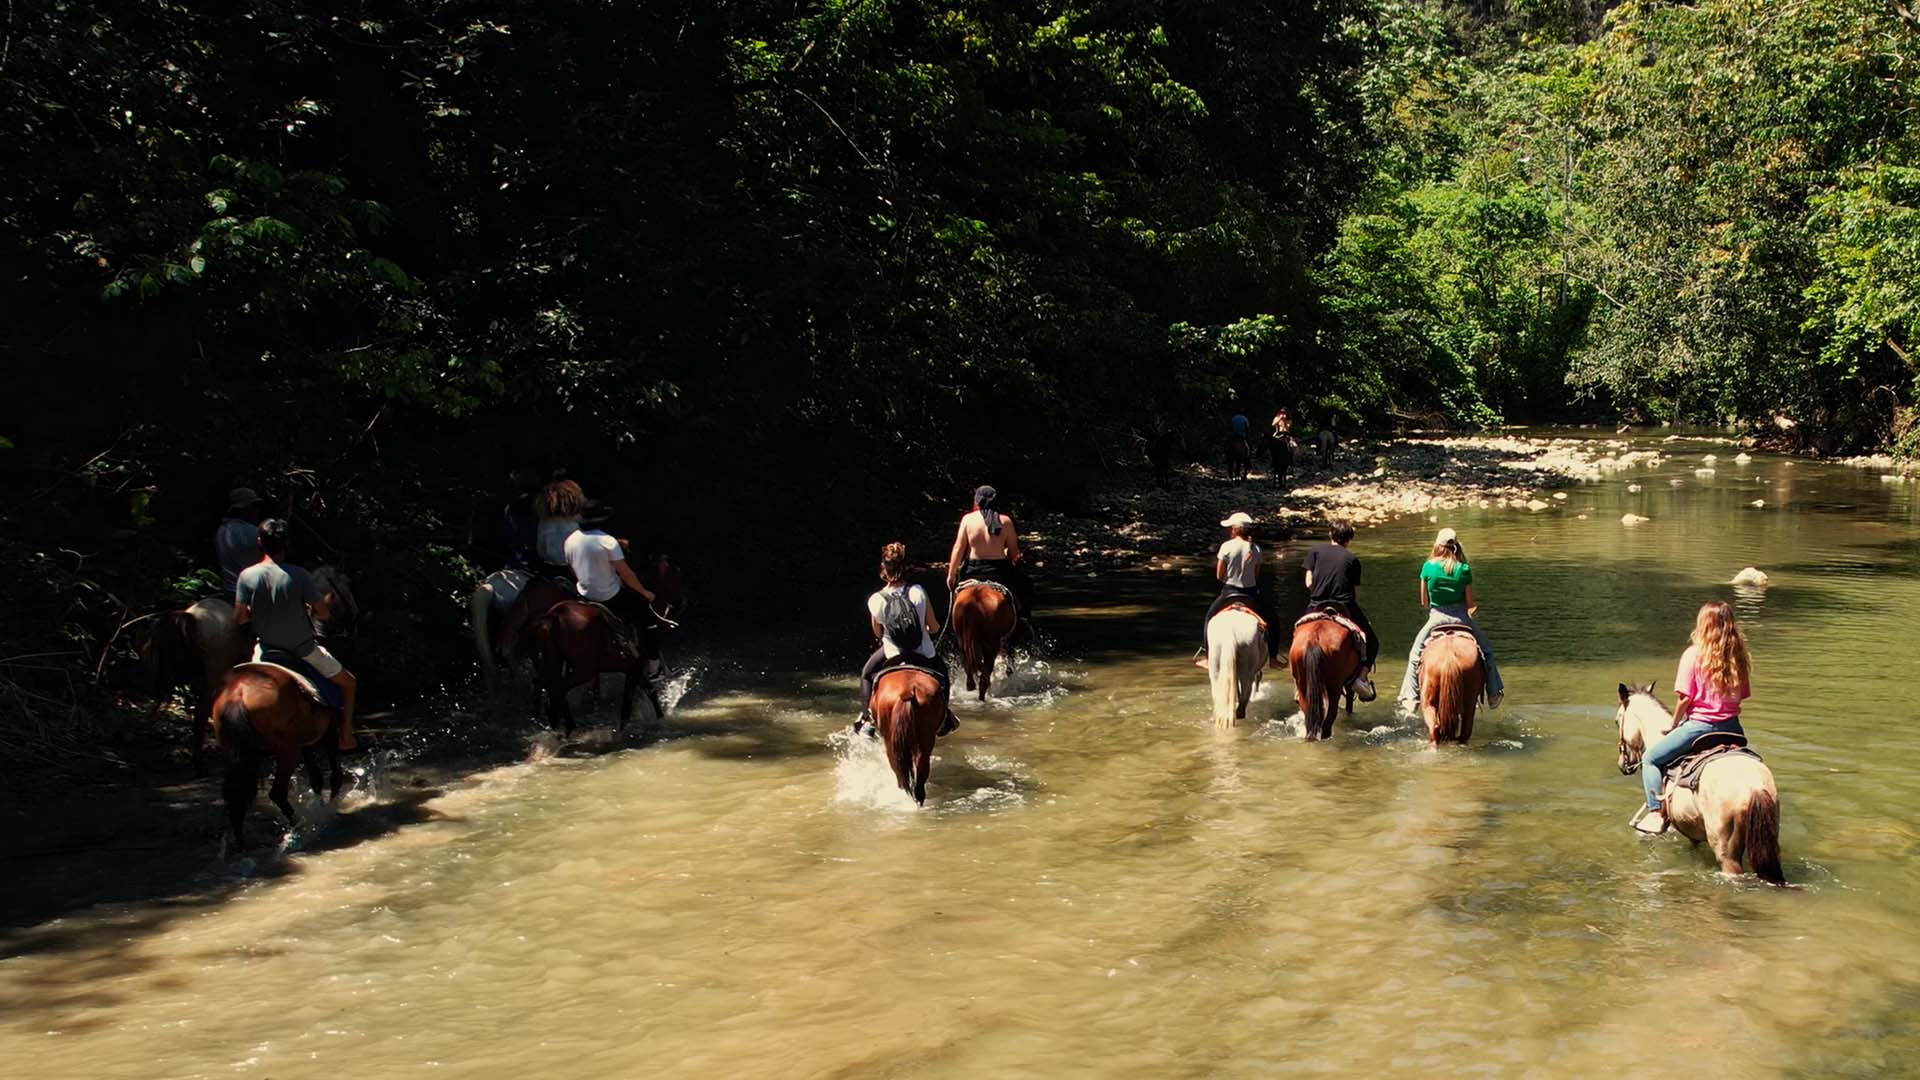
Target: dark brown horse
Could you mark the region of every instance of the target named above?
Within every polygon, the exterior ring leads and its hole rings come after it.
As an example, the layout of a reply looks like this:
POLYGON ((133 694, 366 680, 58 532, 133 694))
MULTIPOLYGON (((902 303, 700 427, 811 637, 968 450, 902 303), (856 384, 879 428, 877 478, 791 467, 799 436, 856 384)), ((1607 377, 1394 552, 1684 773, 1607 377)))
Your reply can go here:
POLYGON ((259 766, 262 757, 272 757, 276 769, 269 795, 292 827, 297 820, 288 796, 293 769, 304 760, 312 789, 317 793, 323 780, 314 744, 324 741, 331 768, 329 797, 337 800, 344 778, 336 743, 339 712, 320 703, 290 671, 270 664, 248 663, 231 669, 214 704, 215 738, 226 762, 224 794, 236 846, 243 842, 243 821, 257 794, 259 766))
POLYGON ((549 722, 571 736, 575 724, 567 693, 606 672, 626 675, 618 729, 624 730, 630 718, 636 692, 643 684, 657 716, 664 716, 665 708, 655 681, 664 633, 673 626, 670 615, 685 608, 684 581, 670 560, 663 557, 648 567, 641 580, 656 597, 651 609, 657 614, 649 625, 632 627, 640 645, 639 656, 629 659, 624 653, 604 607, 574 599, 556 604, 531 623, 527 631, 536 687, 547 695, 549 722))
POLYGON ((968 691, 977 691, 979 700, 985 701, 989 691, 994 668, 1005 641, 1014 631, 1017 620, 1016 604, 1006 592, 992 585, 977 584, 960 588, 953 599, 950 621, 959 644, 968 691))
POLYGON ((1341 694, 1344 688, 1348 713, 1352 712, 1353 692, 1348 683, 1364 662, 1364 650, 1360 638, 1341 623, 1331 618, 1317 618, 1297 624, 1289 652, 1289 664, 1298 704, 1305 717, 1304 739, 1312 741, 1331 737, 1341 694))
POLYGON ((1431 636, 1422 651, 1419 692, 1422 712, 1432 746, 1445 738, 1465 744, 1470 738, 1477 706, 1486 682, 1477 641, 1469 629, 1442 627, 1431 636))
POLYGON ((1252 451, 1248 437, 1235 434, 1228 440, 1226 448, 1227 475, 1230 480, 1245 480, 1250 472, 1252 461, 1252 451))
POLYGON ((880 674, 869 704, 886 754, 900 788, 923 805, 937 731, 948 709, 947 694, 941 682, 927 673, 908 669, 889 669, 880 674))

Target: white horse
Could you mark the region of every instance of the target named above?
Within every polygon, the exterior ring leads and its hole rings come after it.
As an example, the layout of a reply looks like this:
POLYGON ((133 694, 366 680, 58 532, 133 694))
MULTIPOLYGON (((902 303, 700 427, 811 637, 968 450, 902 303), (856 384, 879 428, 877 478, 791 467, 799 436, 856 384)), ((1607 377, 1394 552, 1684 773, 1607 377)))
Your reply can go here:
POLYGON ((1216 730, 1227 731, 1238 719, 1243 719, 1267 657, 1264 629, 1256 617, 1242 608, 1229 607, 1213 617, 1207 627, 1209 673, 1216 730))
MULTIPOLYGON (((1740 874, 1743 858, 1757 876, 1773 884, 1785 884, 1778 847, 1779 797, 1771 771, 1758 758, 1742 755, 1723 755, 1705 766, 1697 793, 1669 783, 1666 795, 1668 823, 1695 843, 1708 841, 1724 873, 1740 874)), ((1653 696, 1651 683, 1645 689, 1619 685, 1620 704, 1616 712, 1620 772, 1629 776, 1641 768, 1645 748, 1672 728, 1672 714, 1653 696)))
POLYGON ((469 601, 470 625, 474 645, 483 675, 489 682, 497 676, 494 628, 511 610, 520 593, 531 578, 527 572, 515 569, 504 569, 490 574, 475 590, 469 601))

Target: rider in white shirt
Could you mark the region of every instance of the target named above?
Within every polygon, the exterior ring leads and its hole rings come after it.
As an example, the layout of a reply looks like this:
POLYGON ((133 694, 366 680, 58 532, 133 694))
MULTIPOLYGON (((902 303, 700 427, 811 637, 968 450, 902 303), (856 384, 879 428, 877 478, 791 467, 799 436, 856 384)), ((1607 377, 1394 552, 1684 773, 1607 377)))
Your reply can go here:
POLYGON ((590 501, 583 507, 581 527, 566 538, 564 549, 565 558, 575 577, 578 594, 584 599, 602 604, 628 624, 628 629, 634 634, 651 624, 653 617, 650 606, 655 596, 642 583, 626 558, 622 543, 602 528, 612 520, 613 508, 605 503, 590 501))

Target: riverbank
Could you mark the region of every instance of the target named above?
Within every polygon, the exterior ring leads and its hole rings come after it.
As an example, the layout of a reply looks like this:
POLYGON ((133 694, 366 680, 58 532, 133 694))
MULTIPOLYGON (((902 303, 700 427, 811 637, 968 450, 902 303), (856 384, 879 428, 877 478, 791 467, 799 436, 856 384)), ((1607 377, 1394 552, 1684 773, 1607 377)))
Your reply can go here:
POLYGON ((1028 530, 1059 562, 1090 569, 1159 565, 1169 558, 1197 556, 1212 550, 1221 536, 1219 520, 1234 510, 1245 510, 1259 522, 1264 535, 1293 534, 1341 517, 1363 527, 1410 515, 1426 515, 1468 506, 1541 510, 1550 505, 1559 489, 1660 463, 1661 450, 1638 448, 1625 438, 1547 438, 1501 435, 1359 441, 1338 447, 1324 463, 1305 447, 1285 486, 1262 471, 1243 481, 1230 481, 1215 466, 1193 465, 1174 470, 1164 485, 1143 469, 1121 475, 1092 498, 1089 513, 1038 515, 1028 530))

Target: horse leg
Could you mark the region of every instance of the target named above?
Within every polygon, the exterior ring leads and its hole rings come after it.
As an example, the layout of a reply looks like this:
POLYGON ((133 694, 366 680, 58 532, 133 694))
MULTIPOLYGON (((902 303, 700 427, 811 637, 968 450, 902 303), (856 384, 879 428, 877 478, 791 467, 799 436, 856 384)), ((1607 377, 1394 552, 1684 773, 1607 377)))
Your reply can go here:
POLYGON ((211 699, 204 693, 195 693, 194 717, 189 739, 189 752, 195 776, 204 776, 206 772, 205 753, 205 746, 211 726, 211 699))
POLYGON ((617 731, 624 732, 628 724, 639 683, 643 677, 638 670, 632 670, 625 673, 624 684, 617 731))
POLYGON ((287 820, 290 827, 297 827, 298 821, 289 799, 290 783, 292 774, 298 762, 298 752, 284 752, 276 756, 274 779, 269 791, 269 796, 272 802, 281 809, 287 820))
POLYGON ((302 749, 302 759, 312 793, 317 798, 322 790, 323 778, 319 758, 314 746, 310 745, 302 749))
POLYGON ((258 761, 248 754, 230 753, 223 785, 223 792, 236 848, 243 846, 243 822, 257 794, 258 784, 258 761))
POLYGON ((994 668, 998 658, 998 649, 994 646, 989 646, 984 650, 985 654, 982 658, 981 671, 979 679, 978 700, 984 702, 987 698, 991 685, 994 668))
POLYGON ((914 761, 914 782, 912 794, 917 805, 924 805, 926 797, 926 783, 931 763, 931 740, 922 739, 915 752, 914 761))

